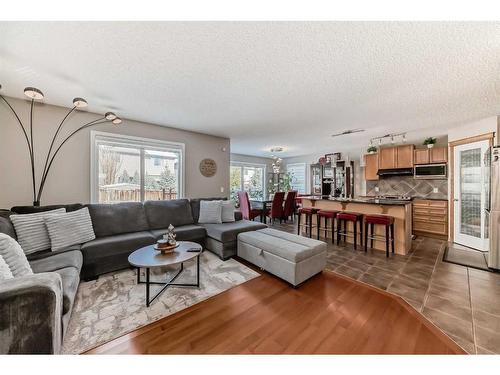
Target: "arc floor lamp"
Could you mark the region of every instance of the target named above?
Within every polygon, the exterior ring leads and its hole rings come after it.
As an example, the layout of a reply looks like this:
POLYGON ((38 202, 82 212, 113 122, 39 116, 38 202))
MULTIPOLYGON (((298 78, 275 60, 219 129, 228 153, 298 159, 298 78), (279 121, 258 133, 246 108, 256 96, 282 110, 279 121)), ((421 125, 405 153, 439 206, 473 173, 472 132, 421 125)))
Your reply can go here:
MULTIPOLYGON (((122 124, 122 120, 112 112, 105 113, 104 116, 89 122, 83 124, 69 134, 66 138, 62 139, 57 147, 55 146, 59 133, 68 117, 76 110, 87 106, 88 104, 86 100, 82 98, 73 98, 73 106, 60 122, 52 138, 45 160, 37 192, 35 165, 35 158, 33 132, 33 118, 35 101, 44 99, 44 95, 41 90, 33 87, 25 87, 24 94, 30 99, 30 105, 29 128, 24 125, 19 116, 11 105, 4 96, 0 92, 0 98, 6 103, 8 107, 14 115, 20 127, 25 138, 30 158, 32 182, 33 196, 33 206, 39 206, 41 198, 47 177, 54 160, 65 143, 76 134, 82 130, 89 127, 108 122, 109 121, 116 125, 122 124)), ((3 88, 0 84, 0 90, 3 88)))

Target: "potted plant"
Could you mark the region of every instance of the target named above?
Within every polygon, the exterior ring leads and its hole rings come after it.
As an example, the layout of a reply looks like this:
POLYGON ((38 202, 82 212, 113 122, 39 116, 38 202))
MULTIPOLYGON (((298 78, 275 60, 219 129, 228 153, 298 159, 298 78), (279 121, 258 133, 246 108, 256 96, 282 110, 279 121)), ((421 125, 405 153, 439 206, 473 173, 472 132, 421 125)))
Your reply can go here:
POLYGON ((432 148, 433 148, 437 141, 436 138, 430 137, 429 137, 424 140, 423 145, 426 145, 429 149, 432 148))
POLYGON ((367 150, 368 154, 373 154, 377 152, 377 147, 373 146, 369 146, 367 150))

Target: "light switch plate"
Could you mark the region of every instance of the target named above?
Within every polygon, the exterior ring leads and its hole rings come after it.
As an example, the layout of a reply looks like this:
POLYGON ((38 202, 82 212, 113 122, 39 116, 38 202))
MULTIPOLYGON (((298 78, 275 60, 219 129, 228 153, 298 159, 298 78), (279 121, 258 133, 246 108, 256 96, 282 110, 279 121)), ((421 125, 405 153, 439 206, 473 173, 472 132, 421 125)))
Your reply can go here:
POLYGON ((434 187, 433 189, 433 193, 438 193, 438 188, 434 187))
POLYGON ((221 193, 225 192, 224 191, 224 187, 221 187, 220 190, 221 193))
POLYGON ((379 192, 379 188, 377 185, 375 188, 375 192, 379 192))

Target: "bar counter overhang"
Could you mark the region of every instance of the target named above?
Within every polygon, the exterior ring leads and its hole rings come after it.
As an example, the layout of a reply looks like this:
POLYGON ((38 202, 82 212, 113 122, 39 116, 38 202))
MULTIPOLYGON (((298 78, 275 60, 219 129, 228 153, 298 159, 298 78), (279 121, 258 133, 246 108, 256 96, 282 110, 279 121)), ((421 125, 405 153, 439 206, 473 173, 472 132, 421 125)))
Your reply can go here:
MULTIPOLYGON (((365 214, 377 214, 388 215, 394 217, 395 254, 405 255, 410 252, 412 239, 412 206, 411 201, 364 198, 345 199, 322 196, 301 196, 303 207, 312 207, 320 209, 353 212, 365 214)), ((382 236, 374 241, 374 249, 385 252, 385 229, 381 226, 375 226, 375 235, 382 236)), ((353 228, 351 223, 348 223, 348 230, 352 235, 353 228)), ((347 242, 352 243, 354 238, 348 237, 347 242)), ((313 236, 317 234, 316 229, 313 232, 313 236)), ((358 241, 358 250, 361 250, 361 248, 358 241)), ((329 233, 328 238, 331 242, 331 236, 329 233)), ((324 231, 320 234, 324 236, 324 231)), ((312 222, 315 223, 315 218, 312 222)))

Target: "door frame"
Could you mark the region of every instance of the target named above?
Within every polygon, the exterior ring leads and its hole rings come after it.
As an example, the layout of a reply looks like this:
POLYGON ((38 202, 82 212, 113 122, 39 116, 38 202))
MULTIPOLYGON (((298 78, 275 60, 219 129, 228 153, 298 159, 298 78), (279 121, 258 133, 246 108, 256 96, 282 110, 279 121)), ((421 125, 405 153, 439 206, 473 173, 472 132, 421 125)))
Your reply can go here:
POLYGON ((495 132, 490 132, 485 134, 469 137, 454 141, 448 143, 449 149, 450 176, 449 181, 450 192, 449 195, 449 228, 449 241, 454 243, 455 237, 454 229, 455 225, 455 214, 454 189, 455 167, 454 158, 455 160, 455 147, 466 144, 473 143, 480 141, 489 140, 489 147, 493 146, 495 134, 495 132))

